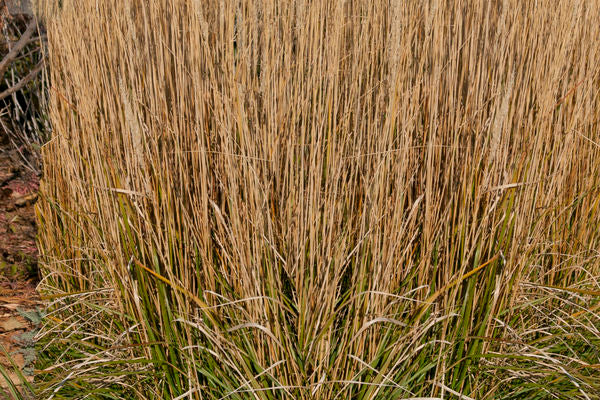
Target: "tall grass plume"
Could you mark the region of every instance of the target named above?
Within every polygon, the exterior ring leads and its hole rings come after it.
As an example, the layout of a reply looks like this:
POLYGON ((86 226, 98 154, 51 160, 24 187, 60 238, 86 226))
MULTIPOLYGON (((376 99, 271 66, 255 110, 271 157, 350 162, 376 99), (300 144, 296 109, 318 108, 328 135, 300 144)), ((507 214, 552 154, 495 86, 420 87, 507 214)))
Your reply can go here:
POLYGON ((600 252, 600 2, 580 0, 496 1, 429 0, 423 1, 317 0, 313 1, 65 0, 46 2, 43 13, 48 28, 52 138, 43 148, 44 176, 38 208, 43 280, 40 287, 50 307, 41 333, 40 398, 70 398, 88 393, 89 398, 219 399, 600 399, 600 252))

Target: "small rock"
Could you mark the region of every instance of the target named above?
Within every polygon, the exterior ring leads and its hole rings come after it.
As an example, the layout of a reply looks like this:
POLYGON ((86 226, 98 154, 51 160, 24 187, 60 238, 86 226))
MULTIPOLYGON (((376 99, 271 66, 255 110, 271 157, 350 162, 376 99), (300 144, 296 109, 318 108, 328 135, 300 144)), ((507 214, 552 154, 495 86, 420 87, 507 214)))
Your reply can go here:
POLYGON ((26 366, 26 362, 24 357, 23 354, 17 352, 17 353, 12 354, 11 357, 12 361, 21 369, 26 366))
POLYGON ((33 10, 31 0, 7 0, 7 8, 10 15, 26 15, 33 16, 33 10))
POLYGON ((28 195, 22 196, 16 199, 15 198, 14 204, 18 207, 22 207, 30 204, 36 201, 38 196, 37 193, 33 193, 28 195))
POLYGON ((5 331, 12 331, 22 329, 26 329, 28 325, 24 319, 19 317, 12 317, 0 322, 0 330, 5 331))

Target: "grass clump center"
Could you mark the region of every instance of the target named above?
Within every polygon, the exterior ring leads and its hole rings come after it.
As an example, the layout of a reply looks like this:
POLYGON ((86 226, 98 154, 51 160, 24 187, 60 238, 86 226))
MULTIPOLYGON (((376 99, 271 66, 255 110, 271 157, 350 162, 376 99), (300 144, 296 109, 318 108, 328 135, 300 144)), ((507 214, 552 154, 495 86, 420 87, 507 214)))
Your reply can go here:
POLYGON ((459 0, 383 2, 361 1, 265 1, 66 0, 47 3, 43 13, 48 27, 52 139, 44 147, 44 179, 39 207, 42 289, 51 306, 40 337, 43 347, 39 394, 67 398, 85 393, 90 398, 253 399, 399 399, 419 398, 508 399, 598 399, 600 235, 600 70, 600 3, 564 0, 464 2, 459 0))

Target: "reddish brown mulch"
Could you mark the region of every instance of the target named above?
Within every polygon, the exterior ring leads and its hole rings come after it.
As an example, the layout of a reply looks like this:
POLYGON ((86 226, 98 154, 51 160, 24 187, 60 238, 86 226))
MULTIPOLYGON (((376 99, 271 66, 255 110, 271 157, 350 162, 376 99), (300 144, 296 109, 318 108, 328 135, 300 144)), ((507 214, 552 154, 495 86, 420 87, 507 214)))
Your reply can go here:
MULTIPOLYGON (((0 344, 9 355, 12 360, 24 373, 29 381, 33 381, 33 367, 35 360, 33 337, 39 321, 37 311, 39 300, 35 287, 38 280, 37 263, 38 254, 35 241, 36 229, 34 204, 37 199, 39 180, 37 173, 30 167, 34 155, 27 150, 27 146, 17 146, 7 137, 0 137, 0 344)), ((16 384, 21 380, 13 370, 12 363, 0 347, 0 364, 9 372, 9 376, 16 384)), ((5 379, 0 376, 0 387, 6 387, 5 379)))

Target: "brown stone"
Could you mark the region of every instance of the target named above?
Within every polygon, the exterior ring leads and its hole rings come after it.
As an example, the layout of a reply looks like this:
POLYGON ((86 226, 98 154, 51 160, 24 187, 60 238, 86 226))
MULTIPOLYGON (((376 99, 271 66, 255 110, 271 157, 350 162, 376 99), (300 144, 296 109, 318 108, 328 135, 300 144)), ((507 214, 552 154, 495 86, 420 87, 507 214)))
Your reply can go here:
POLYGON ((19 197, 15 199, 14 203, 17 207, 21 207, 34 203, 37 199, 38 196, 37 193, 32 193, 34 194, 30 194, 23 196, 19 197))
POLYGON ((20 317, 12 317, 5 320, 1 321, 0 322, 0 330, 5 331, 12 331, 22 329, 26 329, 28 326, 27 322, 22 318, 20 317))
POLYGON ((6 0, 6 4, 9 14, 14 15, 24 15, 33 16, 33 12, 31 2, 30 0, 6 0))

